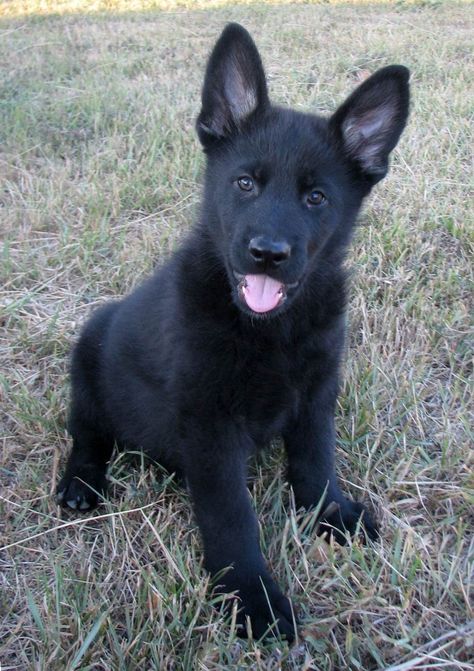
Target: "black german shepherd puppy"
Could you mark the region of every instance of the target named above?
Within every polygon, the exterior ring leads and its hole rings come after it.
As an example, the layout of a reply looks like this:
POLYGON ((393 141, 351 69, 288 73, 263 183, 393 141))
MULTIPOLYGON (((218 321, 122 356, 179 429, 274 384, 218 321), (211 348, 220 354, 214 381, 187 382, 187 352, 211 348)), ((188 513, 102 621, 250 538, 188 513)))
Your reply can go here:
POLYGON ((227 25, 209 58, 196 128, 207 158, 203 201, 199 219, 185 243, 157 273, 128 297, 100 308, 87 324, 74 351, 72 365, 72 398, 69 427, 74 446, 56 495, 61 503, 79 511, 95 506, 106 485, 106 468, 115 442, 129 449, 140 449, 169 469, 183 475, 191 493, 204 547, 205 565, 227 592, 238 591, 242 635, 249 615, 254 637, 261 637, 273 622, 276 633, 294 639, 294 620, 290 604, 271 576, 259 546, 259 529, 246 486, 247 459, 255 449, 281 434, 288 454, 288 475, 297 505, 309 508, 323 501, 321 522, 343 542, 346 531, 353 534, 360 520, 369 538, 377 537, 377 526, 363 506, 344 497, 334 471, 334 412, 338 387, 338 371, 344 346, 346 292, 343 262, 359 208, 374 184, 387 174, 388 159, 406 123, 409 98, 407 68, 387 66, 365 81, 329 119, 271 106, 260 56, 247 31, 237 24, 227 25))

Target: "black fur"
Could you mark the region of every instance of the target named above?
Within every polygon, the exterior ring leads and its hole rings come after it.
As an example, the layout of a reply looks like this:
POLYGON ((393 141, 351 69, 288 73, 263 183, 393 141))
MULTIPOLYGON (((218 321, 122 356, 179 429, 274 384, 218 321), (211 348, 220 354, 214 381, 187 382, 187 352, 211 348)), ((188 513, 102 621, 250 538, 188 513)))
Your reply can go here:
POLYGON ((58 499, 68 507, 84 509, 95 505, 105 488, 105 470, 115 442, 129 449, 141 449, 169 469, 183 475, 189 487, 204 546, 205 565, 226 592, 238 590, 242 635, 249 615, 254 636, 261 637, 275 620, 274 631, 293 640, 294 620, 290 604, 272 578, 259 547, 258 524, 246 488, 247 457, 278 434, 283 436, 288 456, 288 475, 298 506, 313 507, 324 497, 322 525, 344 543, 346 531, 354 533, 360 519, 369 538, 376 538, 377 526, 363 506, 346 499, 339 488, 334 468, 334 413, 345 327, 345 279, 342 264, 361 203, 372 187, 387 172, 388 156, 402 132, 408 113, 408 71, 402 66, 385 67, 362 84, 329 120, 270 105, 261 59, 249 34, 240 25, 230 24, 219 38, 208 63, 197 130, 207 157, 202 213, 185 243, 157 273, 124 300, 106 305, 95 313, 84 330, 73 354, 70 428, 74 444, 64 477, 58 486, 58 499), (261 287, 262 274, 281 283, 275 307, 256 313, 245 297, 252 276, 261 287))

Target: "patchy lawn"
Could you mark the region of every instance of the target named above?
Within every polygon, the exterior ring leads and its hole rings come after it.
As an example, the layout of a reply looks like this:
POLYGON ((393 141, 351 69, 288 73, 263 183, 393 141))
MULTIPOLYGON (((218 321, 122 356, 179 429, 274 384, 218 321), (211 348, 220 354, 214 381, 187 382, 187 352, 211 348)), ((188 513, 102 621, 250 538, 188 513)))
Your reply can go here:
POLYGON ((472 343, 469 339, 474 229, 469 198, 472 139, 472 6, 433 1, 384 4, 242 4, 174 2, 77 2, 11 0, 0 7, 0 249, 1 539, 0 564, 1 670, 216 670, 473 669, 474 632, 472 607, 473 559, 472 343), (376 189, 363 214, 352 254, 351 331, 338 417, 340 474, 353 497, 370 498, 382 522, 382 540, 372 546, 329 547, 304 532, 309 518, 293 511, 279 446, 254 465, 249 487, 260 513, 263 546, 280 583, 294 600, 302 622, 301 638, 292 650, 277 642, 258 645, 240 642, 207 595, 207 577, 201 568, 199 540, 186 493, 158 468, 131 466, 122 454, 111 464, 111 499, 90 517, 69 516, 56 506, 52 494, 69 445, 65 429, 68 352, 85 318, 100 302, 128 291, 177 245, 191 225, 199 198, 202 155, 193 129, 206 55, 227 20, 241 21, 253 34, 264 57, 274 101, 328 114, 367 72, 395 61, 412 69, 413 104, 410 123, 395 154, 391 174, 376 189), (175 12, 159 11, 159 5, 175 6, 175 12))

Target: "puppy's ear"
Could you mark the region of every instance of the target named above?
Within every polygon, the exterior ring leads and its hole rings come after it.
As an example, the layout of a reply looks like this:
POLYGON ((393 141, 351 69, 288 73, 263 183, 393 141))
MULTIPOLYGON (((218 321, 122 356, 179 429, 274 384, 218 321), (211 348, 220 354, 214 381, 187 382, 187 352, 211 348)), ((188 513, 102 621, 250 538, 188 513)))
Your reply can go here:
POLYGON ((265 75, 259 53, 249 33, 239 24, 231 23, 226 27, 215 45, 208 62, 202 94, 202 108, 197 121, 197 129, 201 142, 205 146, 239 131, 244 123, 253 115, 264 110, 269 104, 265 75))
POLYGON ((389 155, 397 143, 406 123, 409 105, 409 70, 403 66, 393 65, 379 70, 360 85, 338 109, 330 120, 330 127, 347 156, 357 163, 363 174, 374 184, 387 174, 389 155))

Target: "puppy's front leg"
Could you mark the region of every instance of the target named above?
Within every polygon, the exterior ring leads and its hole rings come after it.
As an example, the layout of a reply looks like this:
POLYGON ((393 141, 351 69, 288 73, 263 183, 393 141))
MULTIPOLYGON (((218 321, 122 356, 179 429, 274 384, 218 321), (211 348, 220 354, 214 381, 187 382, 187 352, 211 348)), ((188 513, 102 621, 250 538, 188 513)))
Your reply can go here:
POLYGON ((216 582, 224 592, 238 592, 239 604, 238 622, 240 635, 246 637, 246 618, 250 618, 253 636, 258 639, 263 636, 275 622, 272 632, 286 637, 291 642, 295 636, 292 612, 290 604, 270 575, 260 549, 258 523, 252 508, 246 485, 246 464, 248 453, 248 443, 241 431, 233 427, 212 428, 212 437, 209 428, 205 431, 197 431, 195 425, 192 430, 192 440, 185 440, 185 453, 186 475, 193 499, 195 513, 203 541, 205 566, 213 576, 220 574, 216 582))
POLYGON ((293 488, 297 505, 308 508, 316 506, 325 493, 325 498, 322 509, 323 515, 321 522, 326 522, 327 526, 322 525, 321 530, 330 530, 341 544, 345 542, 345 532, 355 533, 360 517, 367 534, 372 540, 378 536, 377 526, 363 505, 348 499, 342 493, 337 480, 334 463, 335 441, 335 431, 334 418, 337 393, 337 383, 335 375, 317 384, 307 398, 302 401, 297 418, 287 428, 284 433, 285 446, 288 454, 288 477, 293 488), (332 503, 336 504, 337 509, 324 515, 324 510, 332 503))

